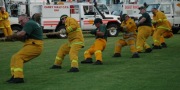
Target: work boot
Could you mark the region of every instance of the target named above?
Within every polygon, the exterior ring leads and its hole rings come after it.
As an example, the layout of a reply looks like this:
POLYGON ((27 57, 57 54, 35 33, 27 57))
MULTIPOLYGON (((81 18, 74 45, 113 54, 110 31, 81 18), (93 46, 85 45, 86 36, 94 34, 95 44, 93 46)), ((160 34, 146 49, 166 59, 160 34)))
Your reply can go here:
POLYGON ((115 57, 121 57, 121 54, 120 53, 116 53, 112 56, 115 57))
POLYGON ((67 72, 79 72, 79 69, 75 67, 73 67, 67 72))
POLYGON ((14 76, 13 76, 8 80, 5 82, 12 82, 14 78, 14 76))
POLYGON ((164 42, 162 43, 161 44, 162 49, 163 48, 167 48, 167 44, 164 42))
POLYGON ((154 45, 153 49, 161 49, 161 46, 158 46, 154 45))
POLYGON ((103 64, 102 61, 98 60, 94 63, 92 64, 95 65, 102 65, 103 64))
POLYGON ((149 53, 153 51, 152 50, 151 48, 147 48, 146 50, 145 48, 145 53, 149 53))
POLYGON ((61 66, 53 65, 53 66, 49 68, 51 69, 61 69, 61 66))
POLYGON ((140 56, 139 57, 138 53, 134 53, 132 57, 133 58, 139 58, 140 56))
POLYGON ((24 83, 24 79, 22 78, 14 78, 14 79, 8 82, 9 83, 24 83))
POLYGON ((154 46, 154 44, 151 45, 154 46))
POLYGON ((88 58, 85 60, 81 61, 82 64, 89 64, 93 63, 92 58, 88 58))
POLYGON ((139 53, 144 53, 141 51, 136 51, 139 53))

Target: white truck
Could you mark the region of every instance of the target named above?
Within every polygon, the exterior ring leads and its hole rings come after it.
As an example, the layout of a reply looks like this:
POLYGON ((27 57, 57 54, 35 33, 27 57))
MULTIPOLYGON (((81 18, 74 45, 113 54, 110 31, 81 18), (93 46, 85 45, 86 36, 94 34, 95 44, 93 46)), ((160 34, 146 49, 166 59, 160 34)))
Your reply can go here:
MULTIPOLYGON (((104 24, 106 24, 109 31, 108 34, 110 36, 117 36, 119 32, 118 26, 119 27, 120 25, 119 16, 111 15, 110 14, 109 10, 106 5, 102 4, 98 4, 96 8, 92 3, 73 3, 59 2, 58 5, 54 5, 53 3, 47 4, 43 1, 44 2, 32 2, 32 0, 27 0, 29 1, 24 3, 22 2, 17 2, 17 4, 13 4, 9 4, 11 8, 10 8, 11 13, 10 14, 15 17, 14 20, 11 20, 13 18, 10 18, 11 24, 13 30, 18 31, 16 30, 21 30, 22 27, 17 23, 14 24, 11 22, 16 21, 17 21, 17 16, 21 14, 27 14, 31 17, 34 13, 40 13, 42 14, 41 21, 41 26, 43 27, 43 31, 47 37, 53 37, 55 36, 59 38, 66 38, 66 35, 64 34, 52 35, 51 33, 55 32, 55 28, 57 25, 60 19, 60 16, 64 14, 66 14, 71 17, 75 18, 79 23, 83 31, 89 31, 95 29, 95 27, 93 24, 95 18, 102 18, 104 24), (13 5, 14 5, 15 8, 13 8, 13 5)), ((63 27, 58 27, 58 31, 65 30, 65 28, 63 27)))
MULTIPOLYGON (((151 11, 151 9, 155 7, 156 8, 159 10, 164 12, 167 17, 167 19, 171 22, 172 26, 172 30, 175 35, 176 32, 177 34, 180 29, 180 0, 174 0, 171 2, 164 2, 166 3, 162 2, 157 4, 158 3, 154 4, 147 4, 149 5, 147 9, 146 8, 147 12, 148 12, 152 18, 153 15, 151 11)), ((141 6, 143 6, 143 4, 123 4, 121 8, 122 8, 122 14, 126 13, 127 14, 132 17, 132 18, 137 19, 142 15, 138 13, 141 12, 137 9, 141 6)))
POLYGON ((148 11, 151 15, 153 14, 149 11, 154 7, 158 8, 158 10, 163 11, 167 17, 167 19, 171 22, 172 26, 172 30, 174 34, 178 33, 178 32, 180 29, 180 0, 175 0, 170 3, 163 3, 163 2, 159 4, 149 4, 149 5, 147 9, 147 13, 148 11))

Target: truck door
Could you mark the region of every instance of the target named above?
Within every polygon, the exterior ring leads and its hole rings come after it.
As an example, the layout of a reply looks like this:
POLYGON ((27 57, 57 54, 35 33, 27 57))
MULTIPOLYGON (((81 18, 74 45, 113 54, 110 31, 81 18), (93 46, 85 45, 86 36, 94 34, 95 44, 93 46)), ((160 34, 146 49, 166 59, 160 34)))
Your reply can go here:
POLYGON ((180 1, 174 1, 174 5, 173 3, 174 7, 174 11, 173 9, 174 13, 174 24, 176 27, 180 27, 180 1))
POLYGON ((70 17, 75 18, 78 22, 79 24, 80 22, 80 18, 79 5, 70 5, 70 17))
POLYGON ((81 22, 81 28, 84 30, 90 30, 95 29, 95 26, 93 25, 95 17, 96 18, 101 18, 100 14, 99 13, 98 14, 96 10, 95 12, 95 9, 93 5, 83 5, 82 8, 83 8, 81 14, 81 20, 80 18, 81 22))

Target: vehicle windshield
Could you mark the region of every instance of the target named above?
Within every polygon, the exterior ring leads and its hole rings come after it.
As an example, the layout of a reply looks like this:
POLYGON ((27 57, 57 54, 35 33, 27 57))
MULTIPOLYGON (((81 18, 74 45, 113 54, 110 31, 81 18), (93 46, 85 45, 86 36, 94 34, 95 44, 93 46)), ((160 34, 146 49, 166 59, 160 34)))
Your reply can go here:
POLYGON ((158 9, 160 5, 161 4, 149 4, 148 8, 145 10, 149 13, 153 13, 151 11, 152 8, 157 8, 158 9))
POLYGON ((97 7, 101 12, 106 12, 104 13, 109 14, 109 10, 108 10, 107 6, 106 6, 102 4, 98 4, 97 7))

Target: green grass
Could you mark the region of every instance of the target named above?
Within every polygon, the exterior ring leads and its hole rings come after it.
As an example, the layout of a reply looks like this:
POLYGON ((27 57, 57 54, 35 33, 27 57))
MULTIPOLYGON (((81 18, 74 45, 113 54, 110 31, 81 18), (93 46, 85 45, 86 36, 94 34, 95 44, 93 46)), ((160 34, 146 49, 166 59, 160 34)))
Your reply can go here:
MULTIPOLYGON (((70 61, 68 55, 66 56, 61 70, 51 70, 49 69, 53 64, 56 53, 60 45, 67 41, 66 39, 44 39, 44 49, 41 55, 27 63, 25 63, 24 67, 25 83, 21 84, 9 84, 4 81, 10 78, 10 72, 9 65, 11 57, 16 52, 22 47, 23 43, 18 41, 14 42, 0 42, 0 90, 180 90, 180 61, 179 57, 180 53, 180 34, 176 34, 173 38, 167 39, 166 42, 168 44, 168 48, 163 49, 159 50, 155 50, 151 53, 144 53, 140 54, 141 58, 135 59, 130 58, 132 55, 130 51, 129 47, 124 47, 122 51, 122 57, 118 58, 112 58, 113 53, 114 49, 114 43, 122 36, 116 37, 108 37, 107 47, 103 53, 103 66, 88 65, 84 65, 79 63, 80 72, 76 73, 66 73, 70 68, 70 61)), ((86 44, 85 48, 81 49, 79 53, 79 62, 84 59, 83 54, 85 50, 89 48, 94 41, 94 37, 91 35, 85 35, 85 44, 86 44)), ((148 40, 148 44, 152 44, 152 39, 151 36, 148 40)))

